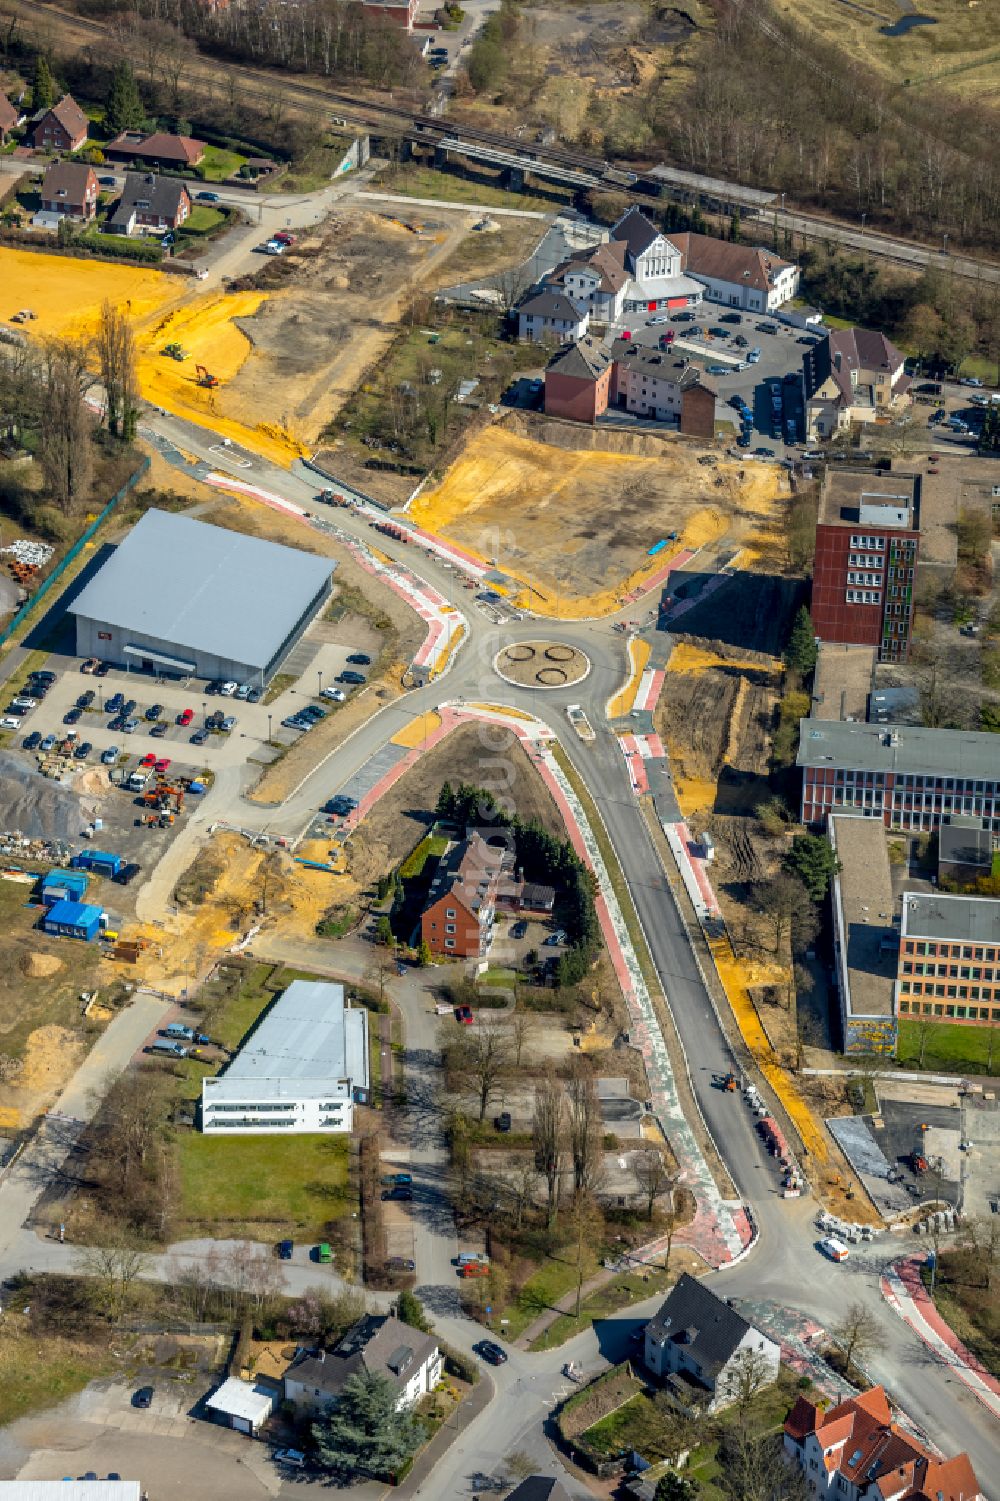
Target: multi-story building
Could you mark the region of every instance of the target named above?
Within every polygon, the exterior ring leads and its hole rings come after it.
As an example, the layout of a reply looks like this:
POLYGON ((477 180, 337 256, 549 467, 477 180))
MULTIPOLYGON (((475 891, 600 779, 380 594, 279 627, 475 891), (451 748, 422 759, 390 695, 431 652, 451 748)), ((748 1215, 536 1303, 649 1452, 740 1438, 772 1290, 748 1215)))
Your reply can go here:
POLYGON ((577 341, 587 334, 590 316, 588 309, 578 305, 562 290, 545 285, 529 293, 517 307, 518 336, 521 341, 563 343, 577 341))
POLYGON ((703 287, 700 282, 684 274, 683 256, 676 244, 654 227, 638 207, 631 207, 613 227, 610 238, 611 247, 624 246, 624 265, 630 279, 625 296, 625 312, 647 312, 659 309, 679 309, 698 306, 703 297, 703 287))
POLYGON ((862 473, 829 468, 823 480, 818 513, 811 610, 816 637, 822 641, 876 647, 880 661, 901 662, 908 656, 913 614, 913 586, 919 546, 919 477, 879 471, 862 473))
POLYGON ((556 267, 545 279, 547 286, 561 286, 576 305, 587 310, 597 323, 616 324, 623 311, 630 278, 626 265, 627 248, 622 240, 587 247, 556 267))
POLYGON ((593 424, 607 409, 614 361, 604 345, 588 335, 574 343, 565 345, 554 355, 546 368, 544 379, 544 408, 546 415, 593 424))
POLYGON ((894 1422, 884 1390, 877 1386, 826 1409, 800 1395, 784 1424, 784 1454, 802 1472, 811 1495, 834 1498, 838 1501, 985 1501, 967 1454, 940 1460, 909 1433, 894 1422))
POLYGON ((796 295, 800 280, 799 266, 786 261, 764 248, 690 232, 672 234, 671 241, 680 252, 685 273, 705 286, 705 299, 731 307, 753 312, 769 312, 782 306, 796 295))
POLYGON ((434 954, 464 958, 486 956, 492 943, 500 876, 512 866, 513 858, 506 848, 491 844, 474 831, 467 838, 452 845, 442 857, 430 887, 427 904, 421 918, 421 936, 434 954))
POLYGON ((32 144, 36 150, 47 150, 71 153, 83 146, 87 139, 89 123, 87 117, 72 97, 67 94, 51 107, 40 111, 32 118, 30 130, 32 144))
POLYGON ((222 1074, 203 1078, 201 1128, 205 1134, 340 1133, 352 1130, 355 1098, 366 1099, 369 1082, 367 1011, 346 1006, 342 984, 296 980, 285 990, 222 1074))
POLYGON ((897 1015, 960 1023, 1000 1022, 1000 901, 980 897, 911 892, 904 893, 896 985, 897 1015))
POLYGON ((899 934, 894 922, 895 905, 884 824, 853 812, 830 817, 828 825, 829 838, 841 866, 832 886, 835 971, 840 1008, 842 1050, 846 1053, 894 1053, 897 1039, 894 994, 899 951, 899 934))
POLYGON ((658 1378, 670 1400, 684 1411, 717 1411, 733 1403, 738 1396, 740 1371, 749 1359, 759 1363, 769 1382, 778 1379, 781 1348, 725 1301, 688 1274, 683 1272, 657 1313, 645 1326, 644 1361, 648 1369, 658 1378))
POLYGON ((88 164, 58 160, 47 168, 40 190, 41 211, 46 214, 86 221, 93 220, 96 214, 99 196, 99 186, 96 174, 88 164))
POLYGON ((668 350, 652 349, 627 339, 616 339, 610 352, 589 335, 556 352, 545 371, 545 414, 594 423, 613 405, 648 420, 676 425, 683 434, 711 440, 715 435, 716 390, 705 382, 700 369, 668 350))
POLYGON ((830 813, 845 809, 882 820, 887 827, 911 831, 934 831, 946 815, 957 814, 979 816, 991 834, 1000 834, 1000 759, 997 737, 987 732, 955 731, 914 726, 853 723, 811 719, 801 720, 797 763, 803 774, 801 821, 809 825, 823 825, 830 813))
POLYGON ((848 432, 854 424, 868 424, 880 419, 897 417, 911 405, 910 378, 905 374, 903 354, 880 332, 858 328, 832 331, 823 339, 809 348, 802 359, 806 402, 806 430, 808 439, 827 438, 838 432, 848 432))

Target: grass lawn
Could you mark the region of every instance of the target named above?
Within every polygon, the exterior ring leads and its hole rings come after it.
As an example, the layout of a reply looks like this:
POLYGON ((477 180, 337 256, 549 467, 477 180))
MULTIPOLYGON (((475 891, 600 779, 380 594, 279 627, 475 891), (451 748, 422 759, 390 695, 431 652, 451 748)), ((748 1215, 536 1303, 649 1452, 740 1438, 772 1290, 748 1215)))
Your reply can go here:
POLYGON ((203 1023, 205 1032, 227 1048, 236 1049, 267 1006, 275 999, 277 978, 271 979, 274 972, 273 965, 259 964, 245 970, 235 966, 222 978, 215 981, 202 992, 208 1003, 203 1023))
POLYGON ((210 1138, 192 1131, 178 1141, 181 1216, 187 1223, 188 1234, 195 1229, 222 1237, 245 1232, 245 1227, 270 1227, 276 1239, 279 1233, 319 1237, 326 1222, 343 1214, 350 1194, 348 1183, 348 1141, 346 1137, 313 1135, 210 1138))
POLYGON ((222 181, 238 172, 245 162, 246 158, 234 152, 207 144, 203 159, 197 170, 205 181, 216 182, 222 181))
POLYGON ((48 1333, 42 1338, 30 1334, 21 1318, 7 1315, 0 1347, 0 1428, 29 1413, 49 1408, 80 1391, 92 1380, 110 1373, 114 1364, 110 1351, 76 1343, 48 1333))
POLYGON ((409 196, 457 203, 555 213, 561 204, 572 203, 574 192, 554 190, 552 196, 512 192, 501 185, 499 172, 492 182, 475 180, 450 172, 437 170, 432 167, 411 163, 388 167, 374 185, 377 190, 409 196))
POLYGON ((208 205, 196 205, 192 209, 190 214, 182 227, 182 232, 188 232, 200 235, 207 234, 224 222, 227 216, 220 210, 208 205))
POLYGON ((636 1274, 616 1276, 613 1281, 583 1299, 579 1318, 569 1314, 560 1315, 530 1346, 533 1352, 557 1347, 598 1320, 608 1318, 634 1303, 640 1302, 659 1292, 665 1292, 675 1279, 673 1274, 656 1271, 646 1277, 636 1274))
POLYGON ((967 377, 977 377, 992 386, 1000 377, 1000 371, 997 360, 976 354, 972 354, 965 359, 960 367, 959 375, 967 377))
POLYGON ((517 981, 517 972, 509 968, 491 967, 478 977, 477 983, 481 985, 513 988, 517 981))
POLYGON ((428 834, 402 863, 399 869, 400 876, 405 880, 420 876, 429 858, 441 856, 447 848, 449 841, 446 835, 428 834))
MULTIPOLYGON (((515 1340, 534 1319, 577 1287, 577 1269, 572 1259, 562 1260, 551 1259, 546 1261, 528 1278, 512 1301, 503 1311, 508 1322, 503 1331, 505 1339, 515 1340)), ((596 1258, 588 1252, 584 1262, 584 1280, 593 1275, 597 1268, 596 1258)))
POLYGON ((930 1071, 954 1072, 959 1071, 986 1072, 1000 1068, 1000 1027, 936 1022, 928 1029, 925 1038, 921 1036, 922 1026, 920 1022, 900 1018, 897 1059, 918 1065, 922 1040, 924 1044, 923 1068, 930 1071))

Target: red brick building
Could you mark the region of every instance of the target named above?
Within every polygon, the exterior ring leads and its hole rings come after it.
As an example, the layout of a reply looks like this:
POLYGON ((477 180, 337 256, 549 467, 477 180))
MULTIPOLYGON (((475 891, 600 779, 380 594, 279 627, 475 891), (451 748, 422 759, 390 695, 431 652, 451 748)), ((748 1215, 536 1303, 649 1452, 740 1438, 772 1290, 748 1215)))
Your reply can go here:
POLYGON ((110 161, 132 161, 150 166, 165 168, 172 170, 182 170, 197 165, 204 157, 206 148, 204 142, 189 137, 160 132, 144 135, 138 132, 123 132, 104 147, 105 158, 110 161))
POLYGON ((412 31, 421 0, 362 0, 362 12, 370 19, 380 19, 391 25, 408 31, 412 31))
POLYGON ((12 104, 6 94, 0 92, 0 143, 5 143, 9 137, 11 131, 18 125, 20 117, 18 111, 12 104))
POLYGON ((825 1410, 800 1395, 784 1425, 784 1451, 787 1459, 801 1470, 811 1495, 835 1497, 837 1501, 983 1501, 983 1495, 967 1454, 941 1460, 893 1420, 884 1389, 876 1386, 825 1410))
POLYGON ((32 144, 37 149, 70 152, 78 150, 87 140, 89 120, 71 96, 66 94, 52 107, 35 116, 32 122, 31 132, 32 144))
POLYGON ((463 958, 486 956, 492 943, 497 895, 501 874, 512 862, 506 846, 494 846, 473 832, 469 837, 451 846, 442 858, 428 894, 428 902, 421 919, 421 937, 435 955, 463 958))
POLYGON ((919 477, 880 471, 860 473, 829 469, 824 478, 818 515, 811 611, 816 637, 826 642, 875 646, 880 661, 904 661, 908 655, 913 613, 913 586, 919 546, 919 477))
POLYGON ((613 365, 610 354, 599 341, 588 335, 574 343, 561 348, 546 367, 544 386, 544 408, 546 415, 561 417, 576 421, 592 423, 607 410, 613 365))
POLYGON ((66 217, 87 221, 92 220, 96 213, 99 195, 98 180, 92 168, 82 163, 60 161, 54 163, 47 169, 40 190, 41 208, 44 213, 61 214, 66 217))

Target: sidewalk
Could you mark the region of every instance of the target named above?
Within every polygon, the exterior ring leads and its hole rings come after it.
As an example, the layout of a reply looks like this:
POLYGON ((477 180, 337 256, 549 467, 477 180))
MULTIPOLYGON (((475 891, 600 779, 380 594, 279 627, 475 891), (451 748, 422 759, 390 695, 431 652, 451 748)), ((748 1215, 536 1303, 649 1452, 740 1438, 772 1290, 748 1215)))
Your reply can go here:
MULTIPOLYGON (((529 1351, 532 1342, 536 1339, 562 1315, 572 1313, 575 1307, 577 1294, 575 1288, 547 1308, 530 1323, 513 1343, 515 1347, 529 1351)), ((608 1270, 601 1270, 581 1285, 581 1304, 590 1294, 599 1290, 610 1282, 618 1274, 608 1270)))
POLYGON ((438 1495, 433 1482, 423 1489, 439 1460, 456 1439, 467 1429, 492 1401, 495 1391, 493 1381, 487 1373, 482 1372, 480 1380, 417 1458, 410 1473, 401 1485, 393 1488, 389 1494, 401 1500, 423 1496, 429 1499, 438 1495))
POLYGON ((880 1276, 880 1286, 883 1298, 925 1344, 996 1418, 1000 1418, 1000 1384, 962 1343, 940 1315, 922 1282, 920 1272, 927 1258, 922 1253, 895 1260, 880 1276))

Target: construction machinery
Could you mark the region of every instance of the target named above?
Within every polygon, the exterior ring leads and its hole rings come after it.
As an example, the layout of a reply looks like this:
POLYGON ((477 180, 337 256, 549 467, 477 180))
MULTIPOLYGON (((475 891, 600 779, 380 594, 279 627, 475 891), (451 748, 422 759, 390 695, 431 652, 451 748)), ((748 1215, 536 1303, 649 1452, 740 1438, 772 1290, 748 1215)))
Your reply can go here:
POLYGON ((158 811, 161 815, 167 813, 180 813, 183 809, 185 792, 182 787, 162 780, 158 780, 156 785, 144 793, 142 800, 145 805, 158 811))
POLYGON ((713 1085, 724 1092, 735 1092, 738 1086, 736 1077, 734 1072, 731 1071, 725 1074, 717 1074, 713 1075, 713 1085))
POLYGON ((208 388, 213 388, 219 385, 219 379, 215 375, 211 374, 205 366, 198 364, 196 367, 196 383, 200 386, 208 388))
POLYGON ((165 345, 161 352, 163 356, 171 358, 179 362, 183 361, 189 357, 189 353, 182 346, 179 342, 174 341, 165 345))

